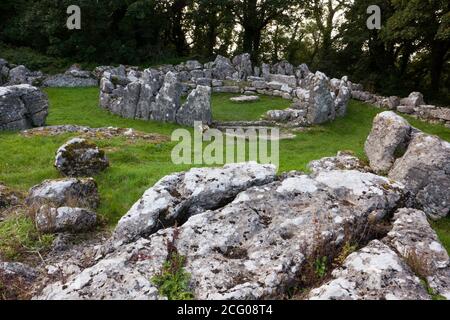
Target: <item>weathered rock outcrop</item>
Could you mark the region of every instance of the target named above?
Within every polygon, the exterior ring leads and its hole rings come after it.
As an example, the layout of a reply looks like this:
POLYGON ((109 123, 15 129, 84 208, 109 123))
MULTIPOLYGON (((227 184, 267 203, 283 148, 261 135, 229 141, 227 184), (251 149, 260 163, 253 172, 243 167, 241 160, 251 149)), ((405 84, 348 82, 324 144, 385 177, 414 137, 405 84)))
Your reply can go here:
POLYGON ((365 247, 347 257, 342 267, 333 271, 332 275, 334 279, 322 286, 311 291, 309 298, 313 300, 429 300, 430 298, 425 289, 421 284, 420 280, 400 258, 395 252, 386 245, 375 239, 365 247))
POLYGON ((311 161, 308 165, 309 170, 314 174, 316 174, 322 171, 345 170, 357 170, 362 172, 366 172, 371 168, 367 168, 352 152, 347 152, 339 151, 336 157, 327 157, 317 160, 311 161))
POLYGON ((411 201, 413 206, 422 210, 431 218, 436 219, 447 216, 450 210, 450 143, 442 140, 435 136, 431 136, 420 132, 414 134, 412 139, 403 157, 397 159, 393 167, 389 173, 389 178, 402 182, 412 194, 411 201))
POLYGON ((101 150, 94 144, 84 139, 78 138, 73 138, 59 148, 56 153, 55 162, 55 166, 63 175, 75 177, 95 175, 104 170, 109 166, 109 162, 103 150, 101 150))
POLYGON ((407 121, 403 118, 390 111, 379 113, 374 119, 372 129, 365 143, 365 152, 369 159, 370 165, 373 170, 378 173, 382 173, 386 174, 392 167, 396 158, 402 155, 405 151, 410 139, 411 127, 407 121))
POLYGON ((133 240, 139 237, 151 234, 162 228, 172 225, 177 221, 182 223, 191 216, 210 209, 215 209, 230 201, 240 192, 252 186, 265 184, 275 180, 275 167, 270 165, 259 165, 255 163, 248 163, 244 165, 230 164, 221 169, 193 169, 185 173, 180 173, 167 176, 162 179, 151 188, 146 191, 142 197, 119 222, 114 234, 116 239, 133 240))
POLYGON ((393 248, 411 267, 417 275, 425 279, 428 285, 435 293, 450 299, 450 260, 447 252, 440 242, 437 235, 428 222, 426 214, 420 210, 408 209, 400 209, 395 213, 394 218, 393 227, 386 237, 383 241, 393 248))
POLYGON ((38 126, 43 126, 48 113, 48 99, 47 95, 38 89, 29 85, 18 85, 14 86, 0 87, 0 131, 5 130, 18 130, 30 128, 38 126))
MULTIPOLYGON (((369 235, 365 232, 377 221, 373 215, 385 216, 394 209, 402 195, 402 186, 391 183, 388 179, 356 171, 338 171, 322 172, 315 178, 299 174, 292 174, 284 180, 250 188, 238 194, 232 202, 212 211, 207 209, 221 201, 216 195, 212 196, 206 187, 197 176, 200 170, 224 181, 239 181, 224 174, 222 179, 217 169, 197 169, 188 173, 192 177, 184 177, 185 198, 179 204, 198 214, 192 216, 180 227, 161 230, 149 236, 119 247, 92 266, 69 278, 65 284, 58 282, 48 286, 37 298, 42 299, 160 299, 157 289, 150 281, 151 277, 159 272, 168 255, 168 241, 173 243, 178 253, 186 257, 185 269, 191 276, 190 285, 197 299, 248 299, 275 298, 284 293, 296 280, 310 255, 321 245, 338 247, 344 244, 349 231, 360 239, 369 235), (203 204, 203 208, 191 204, 203 204)), ((143 200, 135 205, 134 210, 142 210, 152 202, 155 209, 157 204, 164 214, 171 214, 174 206, 166 205, 175 197, 184 197, 176 193, 184 189, 171 187, 161 188, 163 183, 175 185, 180 175, 174 175, 165 178, 147 193, 143 200), (157 185, 162 196, 158 198, 157 185)))

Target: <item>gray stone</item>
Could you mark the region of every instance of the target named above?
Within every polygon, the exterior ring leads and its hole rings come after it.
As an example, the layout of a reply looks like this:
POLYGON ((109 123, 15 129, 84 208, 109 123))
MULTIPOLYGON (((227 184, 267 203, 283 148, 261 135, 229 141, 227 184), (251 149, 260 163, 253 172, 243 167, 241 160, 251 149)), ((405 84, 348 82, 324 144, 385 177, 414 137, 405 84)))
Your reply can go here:
POLYGON ((272 82, 277 82, 283 84, 285 84, 292 88, 298 87, 297 86, 297 80, 295 76, 289 75, 272 74, 270 75, 269 76, 269 81, 272 82))
MULTIPOLYGON (((446 121, 450 121, 450 108, 437 108, 435 109, 430 111, 431 118, 432 117, 438 119, 444 120, 446 121)), ((421 107, 423 107, 422 105, 421 107)))
POLYGON ((255 102, 260 100, 260 98, 259 96, 251 95, 246 95, 244 96, 233 97, 229 100, 233 102, 242 103, 255 102))
POLYGON ((226 80, 228 77, 232 77, 233 75, 236 71, 231 62, 228 58, 218 55, 212 65, 212 70, 213 78, 220 80, 226 80))
POLYGON ((410 139, 411 127, 407 121, 390 110, 379 114, 374 119, 372 129, 365 143, 365 152, 369 160, 370 167, 377 173, 387 174, 392 167, 396 158, 402 155, 405 150, 410 139))
POLYGON ((352 98, 361 101, 370 101, 373 97, 373 95, 371 93, 363 91, 352 90, 352 98))
POLYGON ((207 210, 217 208, 230 201, 240 192, 252 186, 268 183, 275 179, 275 167, 268 165, 259 165, 255 163, 246 163, 244 164, 234 164, 226 165, 222 168, 215 168, 193 169, 187 172, 170 175, 163 178, 151 188, 146 191, 141 199, 135 203, 128 213, 121 218, 114 233, 116 239, 129 241, 134 240, 141 236, 149 235, 161 228, 173 225, 175 221, 184 221, 189 217, 207 210))
POLYGON ((203 66, 199 61, 195 60, 189 60, 187 61, 186 61, 185 65, 188 71, 197 70, 203 69, 203 66))
POLYGON ((190 72, 191 78, 194 81, 199 78, 205 78, 205 74, 203 70, 193 70, 190 72))
POLYGON ((415 133, 403 157, 396 160, 393 167, 389 173, 389 178, 402 182, 411 193, 412 197, 411 201, 415 207, 424 211, 431 219, 438 219, 447 216, 450 210, 450 175, 450 143, 442 140, 435 136, 427 135, 423 133, 415 133))
POLYGON ((253 72, 253 69, 250 54, 246 53, 244 53, 233 58, 232 62, 234 67, 238 72, 238 78, 244 80, 248 78, 246 77, 252 76, 253 72))
POLYGON ((96 209, 99 204, 99 196, 95 180, 91 178, 82 179, 70 178, 65 179, 51 180, 46 180, 30 189, 28 197, 26 199, 26 204, 31 207, 39 207, 43 205, 50 205, 56 207, 60 207, 64 206, 69 207, 79 207, 83 208, 96 209))
POLYGON ((207 86, 211 87, 212 85, 212 80, 209 78, 197 78, 196 80, 196 84, 199 85, 203 86, 207 86))
POLYGON ((365 247, 358 251, 349 255, 342 266, 332 272, 333 279, 322 286, 310 292, 309 297, 312 300, 429 300, 430 298, 420 282, 419 278, 413 274, 409 268, 394 251, 384 244, 377 240, 374 240, 365 247))
MULTIPOLYGON (((388 214, 396 205, 401 196, 399 185, 393 184, 387 179, 364 173, 352 171, 331 171, 315 179, 302 175, 294 175, 284 180, 250 188, 238 194, 230 204, 213 198, 202 186, 198 192, 190 193, 203 184, 198 184, 195 172, 214 169, 195 169, 191 178, 184 181, 190 181, 186 201, 198 205, 204 202, 198 198, 202 196, 215 207, 221 202, 220 208, 210 212, 203 207, 185 223, 177 228, 168 228, 153 234, 147 239, 141 239, 120 247, 77 275, 68 278, 65 283, 57 282, 46 287, 36 299, 160 299, 150 279, 159 272, 168 255, 168 243, 173 240, 178 253, 186 257, 185 269, 190 275, 190 287, 196 299, 271 299, 282 296, 296 280, 307 260, 324 243, 330 247, 344 245, 346 230, 361 238, 371 221, 370 217, 375 208, 381 213, 388 214), (323 242, 316 241, 314 235, 319 232, 323 242)), ((150 205, 165 215, 170 215, 165 208, 171 200, 163 200, 176 196, 175 191, 172 196, 164 187, 158 195, 155 189, 141 202, 136 204, 136 209, 150 205)), ((219 178, 227 185, 238 182, 228 175, 213 174, 214 179, 219 178)), ((163 180, 183 191, 176 175, 163 180)), ((260 178, 266 180, 268 176, 273 177, 274 169, 266 168, 260 178)), ((141 229, 145 224, 139 223, 141 229)))
POLYGON ((408 97, 400 100, 400 105, 405 106, 414 107, 412 108, 417 107, 421 105, 425 105, 424 99, 422 94, 419 92, 412 92, 408 97))
POLYGON ((341 86, 338 90, 338 94, 334 102, 336 111, 336 116, 340 117, 344 117, 346 115, 347 109, 348 104, 351 98, 351 92, 349 88, 345 86, 341 86))
POLYGON ((37 210, 34 220, 38 231, 45 233, 70 232, 75 233, 91 230, 96 225, 96 213, 86 209, 73 207, 63 207, 55 208, 50 206, 44 205, 37 210))
POLYGON ((239 86, 224 86, 220 87, 215 87, 213 88, 213 92, 218 93, 240 93, 240 89, 239 86))
POLYGON ((194 122, 198 121, 208 125, 212 124, 211 94, 211 87, 207 86, 198 85, 188 96, 186 101, 177 112, 176 117, 176 123, 189 126, 194 126, 194 122))
POLYGON ((180 108, 181 102, 181 85, 177 78, 176 73, 168 72, 165 76, 163 85, 156 96, 155 103, 152 104, 149 118, 152 120, 172 122, 175 122, 176 118, 176 111, 180 108))
POLYGON ((413 114, 415 111, 415 107, 411 106, 404 105, 400 105, 397 107, 397 111, 401 113, 408 114, 413 114))
POLYGON ((308 168, 313 174, 317 174, 322 171, 345 170, 357 170, 366 173, 367 169, 364 165, 353 153, 347 152, 339 151, 335 157, 327 157, 317 160, 312 161, 308 164, 308 168))
POLYGON ((285 60, 284 60, 275 64, 272 69, 272 73, 275 74, 283 75, 287 75, 289 76, 294 75, 294 68, 292 64, 285 60))
POLYGON ((78 65, 73 65, 63 74, 58 74, 47 78, 43 81, 42 85, 45 87, 89 87, 98 85, 98 78, 95 78, 95 75, 88 71, 81 70, 78 65))
POLYGON ((306 124, 306 111, 302 110, 287 108, 289 109, 279 110, 270 110, 266 113, 265 118, 266 119, 272 121, 274 121, 280 123, 288 123, 293 126, 307 125, 306 124))
POLYGON ((297 69, 295 72, 296 77, 299 79, 306 79, 306 78, 311 72, 306 64, 301 64, 297 69))
POLYGON ((18 85, 14 86, 0 87, 0 130, 18 130, 30 128, 37 126, 43 126, 48 113, 48 99, 47 95, 35 87, 28 85, 18 85))
POLYGON ((314 124, 320 124, 335 119, 336 114, 334 101, 330 93, 329 86, 329 80, 326 75, 320 72, 316 72, 316 74, 309 74, 308 79, 309 87, 308 85, 309 92, 304 98, 304 102, 306 103, 308 112, 307 113, 307 119, 309 123, 314 124))
POLYGON ((397 211, 394 216, 393 228, 383 240, 383 241, 396 250, 404 260, 409 263, 418 276, 426 279, 428 284, 435 294, 439 294, 450 300, 450 260, 447 251, 440 242, 436 233, 430 225, 424 212, 419 210, 409 209, 404 208, 397 211))
POLYGON ((105 155, 104 151, 99 149, 96 145, 84 139, 77 138, 73 138, 59 148, 56 153, 55 162, 55 166, 63 175, 75 177, 84 176, 92 176, 104 170, 109 166, 109 162, 105 155))
POLYGON ((269 64, 263 63, 261 66, 261 75, 264 79, 269 80, 271 66, 269 64))

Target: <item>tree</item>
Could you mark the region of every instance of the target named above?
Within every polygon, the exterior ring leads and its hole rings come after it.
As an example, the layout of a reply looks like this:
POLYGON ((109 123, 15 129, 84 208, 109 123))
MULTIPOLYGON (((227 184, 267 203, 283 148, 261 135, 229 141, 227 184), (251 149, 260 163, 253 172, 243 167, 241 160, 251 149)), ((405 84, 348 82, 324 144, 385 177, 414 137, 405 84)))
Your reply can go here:
POLYGON ((450 39, 450 2, 447 0, 391 0, 396 12, 390 17, 384 30, 384 39, 397 42, 409 42, 415 50, 413 51, 425 50, 429 52, 428 61, 430 77, 430 88, 433 94, 437 93, 440 87, 442 72, 444 64, 449 59, 450 39))
POLYGON ((283 16, 296 1, 274 0, 233 0, 233 11, 239 23, 243 27, 242 46, 242 50, 251 54, 254 61, 257 62, 260 53, 259 50, 260 49, 262 32, 271 22, 283 16))

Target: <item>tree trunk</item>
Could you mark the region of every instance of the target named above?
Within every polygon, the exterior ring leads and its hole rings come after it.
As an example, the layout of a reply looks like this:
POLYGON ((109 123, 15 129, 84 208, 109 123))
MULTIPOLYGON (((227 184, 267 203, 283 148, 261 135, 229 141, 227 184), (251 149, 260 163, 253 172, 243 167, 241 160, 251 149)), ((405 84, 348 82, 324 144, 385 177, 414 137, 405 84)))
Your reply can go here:
POLYGON ((433 41, 431 48, 431 64, 430 68, 431 78, 431 91, 433 95, 439 93, 441 78, 442 72, 442 68, 444 64, 445 57, 450 46, 449 42, 439 41, 433 41))
POLYGON ((171 8, 172 14, 172 38, 174 42, 177 54, 181 56, 185 55, 187 51, 187 47, 184 32, 182 28, 183 11, 187 4, 187 0, 175 0, 171 8))

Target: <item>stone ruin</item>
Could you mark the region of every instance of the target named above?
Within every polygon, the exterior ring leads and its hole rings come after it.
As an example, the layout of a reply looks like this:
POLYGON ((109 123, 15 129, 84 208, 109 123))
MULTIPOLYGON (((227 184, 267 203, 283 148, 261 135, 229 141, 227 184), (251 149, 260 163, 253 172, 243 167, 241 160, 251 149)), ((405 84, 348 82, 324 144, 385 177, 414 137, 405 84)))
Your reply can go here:
POLYGON ((253 96, 257 94, 281 97, 293 101, 292 106, 285 110, 269 111, 264 117, 272 123, 293 126, 303 126, 323 123, 345 115, 348 102, 351 97, 351 83, 347 78, 331 80, 321 72, 311 73, 305 63, 296 68, 285 60, 274 65, 265 64, 253 67, 249 54, 242 54, 230 59, 219 55, 214 61, 205 64, 192 60, 176 65, 165 65, 158 68, 141 71, 133 67, 120 66, 115 68, 106 66, 97 68, 93 74, 101 75, 100 88, 100 106, 115 114, 128 118, 173 122, 186 125, 192 125, 194 120, 208 124, 212 123, 210 96, 211 92, 243 94, 253 96), (181 106, 180 99, 181 95, 188 95, 187 102, 181 106))
POLYGON ((25 84, 12 86, 0 87, 0 131, 5 130, 20 130, 44 125, 48 112, 48 99, 47 95, 35 87, 25 84))
POLYGON ((195 121, 201 121, 206 124, 211 124, 212 120, 211 103, 211 87, 203 85, 198 85, 188 96, 185 103, 181 104, 181 98, 183 90, 182 85, 177 74, 171 71, 164 74, 156 70, 147 69, 142 72, 134 70, 127 73, 126 69, 122 66, 105 71, 100 82, 101 89, 100 94, 100 106, 114 113, 126 118, 149 120, 177 123, 183 125, 193 126, 195 121))
POLYGON ((390 110, 409 115, 420 120, 435 124, 442 124, 449 128, 450 128, 450 108, 442 107, 426 104, 422 93, 418 92, 412 92, 407 98, 402 98, 395 96, 386 97, 364 91, 362 85, 354 85, 351 94, 353 99, 368 103, 380 108, 386 108, 390 110))
POLYGON ((7 86, 23 84, 27 84, 40 87, 89 87, 98 85, 98 80, 92 72, 81 70, 80 65, 72 65, 65 73, 53 75, 47 75, 40 71, 31 71, 25 66, 12 64, 5 60, 0 58, 0 86, 7 86))

